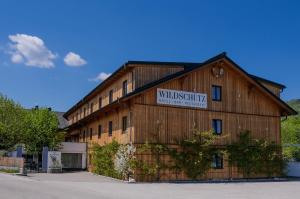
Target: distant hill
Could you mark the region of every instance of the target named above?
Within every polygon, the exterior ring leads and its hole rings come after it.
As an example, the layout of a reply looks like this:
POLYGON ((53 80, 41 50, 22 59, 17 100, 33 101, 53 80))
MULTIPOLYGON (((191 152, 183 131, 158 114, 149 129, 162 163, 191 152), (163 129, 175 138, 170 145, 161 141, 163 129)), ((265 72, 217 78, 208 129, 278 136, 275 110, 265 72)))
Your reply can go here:
POLYGON ((288 104, 298 112, 298 116, 300 113, 300 99, 294 99, 286 102, 288 103, 288 104))

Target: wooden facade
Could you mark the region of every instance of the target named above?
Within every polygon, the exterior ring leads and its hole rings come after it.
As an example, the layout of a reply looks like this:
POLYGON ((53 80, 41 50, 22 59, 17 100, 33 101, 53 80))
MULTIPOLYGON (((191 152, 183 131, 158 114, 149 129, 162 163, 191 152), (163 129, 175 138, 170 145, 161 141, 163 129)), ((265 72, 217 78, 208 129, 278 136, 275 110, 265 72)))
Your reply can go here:
MULTIPOLYGON (((198 129, 202 131, 212 130, 212 119, 222 120, 222 134, 226 135, 215 144, 225 145, 236 141, 240 132, 250 130, 252 138, 261 138, 281 144, 280 125, 282 116, 292 115, 296 112, 280 99, 280 94, 284 86, 277 83, 250 75, 242 69, 223 53, 202 63, 142 62, 128 62, 68 111, 65 115, 69 122, 67 141, 88 142, 90 147, 94 142, 103 145, 110 142, 114 139, 121 143, 141 144, 150 140, 153 134, 159 132, 159 140, 166 144, 175 144, 174 140, 192 136, 192 129, 198 129), (207 97, 207 108, 202 108, 157 104, 157 89, 166 89, 199 93, 205 93, 207 97), (217 86, 222 89, 220 101, 213 101, 212 96, 212 86, 217 86), (109 102, 109 94, 112 93, 113 100, 109 102), (126 129, 124 129, 124 117, 127 122, 126 129), (126 92, 124 93, 124 82, 126 82, 126 92), (98 105, 101 100, 101 106, 98 105)), ((210 179, 241 178, 235 168, 229 168, 225 160, 223 169, 212 169, 205 178, 210 179)), ((175 174, 168 171, 161 180, 175 180, 175 174)), ((180 176, 176 175, 176 179, 187 180, 186 176, 180 173, 180 176)), ((151 161, 151 156, 145 154, 142 158, 151 161)), ((165 157, 166 162, 169 157, 165 157)))

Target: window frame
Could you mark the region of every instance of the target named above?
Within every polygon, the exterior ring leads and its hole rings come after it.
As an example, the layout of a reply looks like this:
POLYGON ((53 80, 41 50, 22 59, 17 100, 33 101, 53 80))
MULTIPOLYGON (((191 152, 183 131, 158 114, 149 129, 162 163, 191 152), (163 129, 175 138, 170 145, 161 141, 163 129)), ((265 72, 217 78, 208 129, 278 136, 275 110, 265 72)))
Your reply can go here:
POLYGON ((224 161, 223 154, 219 153, 215 153, 214 155, 213 153, 212 168, 215 169, 224 169, 224 161), (218 164, 219 163, 221 164, 218 164))
POLYGON ((110 90, 109 93, 109 103, 112 103, 113 101, 113 90, 110 90))
POLYGON ((102 132, 102 125, 100 125, 102 124, 98 125, 98 139, 101 138, 102 132))
POLYGON ((122 96, 124 96, 128 94, 128 88, 127 90, 128 85, 128 81, 126 80, 124 80, 122 84, 122 96))
POLYGON ((108 123, 108 136, 111 137, 112 137, 113 131, 113 123, 114 122, 110 121, 108 123))
POLYGON ((86 140, 86 132, 87 131, 83 130, 83 142, 87 141, 86 140))
POLYGON ((127 116, 123 116, 122 119, 122 133, 126 133, 128 128, 128 117, 127 116))
POLYGON ((213 129, 215 134, 217 135, 221 135, 223 132, 223 121, 220 119, 212 119, 212 129, 213 129), (218 122, 220 122, 220 129, 219 127, 220 131, 217 131, 218 129, 218 122), (216 126, 217 128, 215 128, 216 126))
POLYGON ((212 94, 211 95, 212 101, 221 102, 222 100, 222 86, 218 85, 212 85, 212 94), (220 98, 219 99, 213 98, 216 96, 215 93, 215 89, 219 89, 220 93, 219 94, 220 98))
POLYGON ((90 133, 89 137, 90 135, 90 140, 92 140, 93 134, 93 128, 90 128, 90 133))
POLYGON ((99 97, 98 100, 98 106, 100 110, 102 107, 102 97, 99 97))
POLYGON ((90 114, 93 113, 94 109, 93 111, 94 107, 94 103, 92 102, 90 105, 90 114))

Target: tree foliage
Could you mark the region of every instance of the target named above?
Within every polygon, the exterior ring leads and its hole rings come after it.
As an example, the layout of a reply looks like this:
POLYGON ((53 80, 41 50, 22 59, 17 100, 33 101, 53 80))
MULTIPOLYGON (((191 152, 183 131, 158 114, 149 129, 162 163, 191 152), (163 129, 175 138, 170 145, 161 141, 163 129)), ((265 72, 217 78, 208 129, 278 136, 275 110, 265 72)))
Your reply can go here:
POLYGON ((0 94, 0 150, 11 150, 15 145, 20 144, 24 144, 27 152, 29 153, 37 153, 41 152, 43 146, 47 146, 51 149, 55 149, 59 147, 59 143, 64 140, 64 135, 62 132, 58 132, 58 125, 59 123, 56 114, 47 108, 42 108, 27 110, 23 108, 18 104, 12 100, 0 94))
POLYGON ((135 164, 136 162, 135 151, 136 153, 136 147, 131 143, 129 144, 124 144, 120 145, 114 159, 114 168, 123 179, 128 179, 133 176, 135 164))
MULTIPOLYGON (((289 117, 287 120, 283 120, 282 122, 281 129, 282 137, 283 153, 286 159, 300 161, 300 115, 298 114, 299 115, 289 117)), ((300 100, 292 100, 287 103, 291 106, 299 113, 300 111, 300 100)))
POLYGON ((117 178, 121 178, 121 174, 117 172, 117 171, 114 166, 114 160, 117 153, 119 149, 120 145, 117 141, 113 140, 112 142, 103 146, 98 145, 100 144, 96 144, 93 146, 92 155, 92 163, 93 167, 92 168, 94 173, 98 174, 112 177, 117 178))
POLYGON ((24 121, 25 113, 23 109, 20 105, 16 103, 12 100, 0 94, 0 150, 8 150, 12 149, 15 145, 21 142, 22 138, 22 134, 24 127, 24 121))
POLYGON ((222 151, 216 147, 212 145, 218 137, 217 135, 210 131, 204 132, 199 131, 195 129, 193 135, 190 139, 184 139, 178 142, 178 148, 175 149, 169 148, 169 153, 173 160, 173 164, 171 167, 177 173, 182 170, 184 171, 187 176, 193 179, 197 179, 198 177, 202 177, 211 167, 213 159, 213 155, 222 151))
POLYGON ((33 109, 26 112, 25 121, 25 126, 23 134, 23 142, 25 146, 27 152, 34 154, 41 152, 43 147, 46 146, 53 150, 58 148, 60 143, 62 142, 64 137, 62 133, 58 132, 58 126, 59 122, 55 113, 46 108, 41 108, 37 109, 33 109))
POLYGON ((281 147, 277 145, 273 142, 268 142, 264 140, 254 139, 250 138, 250 131, 240 132, 239 140, 237 142, 227 146, 227 150, 229 165, 237 167, 239 172, 246 177, 248 177, 259 174, 265 174, 270 177, 273 175, 281 175, 284 168, 285 164, 281 155, 281 147))

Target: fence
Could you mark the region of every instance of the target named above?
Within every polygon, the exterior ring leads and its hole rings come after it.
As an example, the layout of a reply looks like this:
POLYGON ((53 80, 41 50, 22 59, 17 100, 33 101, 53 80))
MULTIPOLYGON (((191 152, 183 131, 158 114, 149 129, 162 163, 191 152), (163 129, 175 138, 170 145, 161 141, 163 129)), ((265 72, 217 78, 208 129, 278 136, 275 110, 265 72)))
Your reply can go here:
POLYGON ((22 168, 23 168, 24 163, 24 159, 23 158, 7 157, 0 157, 0 170, 1 168, 6 169, 14 169, 18 170, 22 168))

